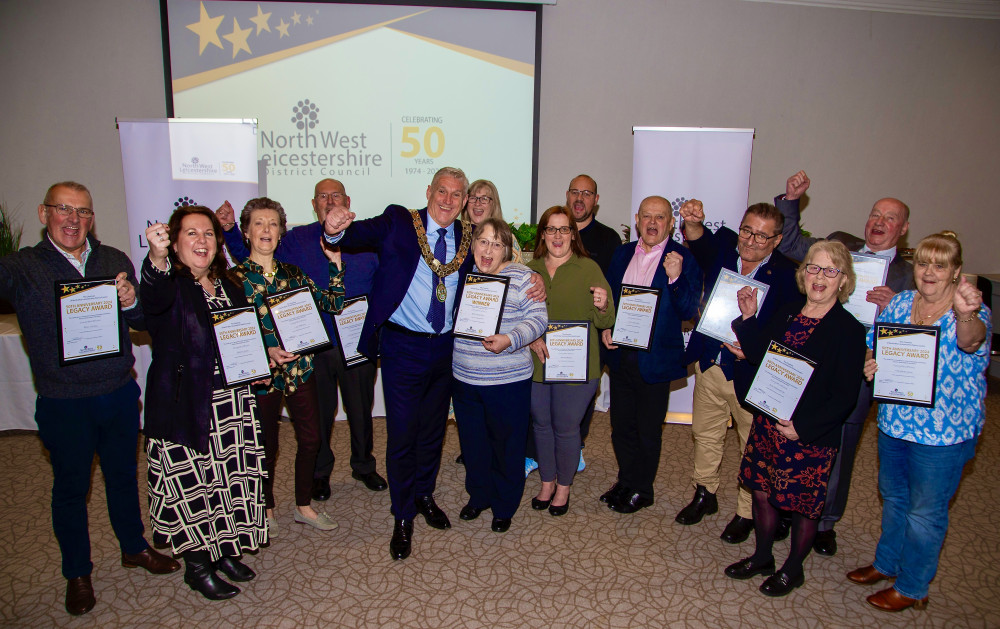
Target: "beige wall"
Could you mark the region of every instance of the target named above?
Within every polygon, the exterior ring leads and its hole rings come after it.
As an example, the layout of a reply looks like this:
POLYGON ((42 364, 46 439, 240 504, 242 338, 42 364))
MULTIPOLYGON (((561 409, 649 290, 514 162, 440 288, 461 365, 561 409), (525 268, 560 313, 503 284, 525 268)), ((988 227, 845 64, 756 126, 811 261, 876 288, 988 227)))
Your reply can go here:
MULTIPOLYGON (((631 219, 631 126, 753 127, 757 129, 750 189, 751 201, 765 200, 782 191, 786 176, 803 167, 814 181, 804 226, 820 236, 836 229, 859 232, 874 200, 897 195, 913 208, 910 243, 931 232, 950 227, 960 234, 966 249, 967 271, 1000 272, 995 242, 1000 231, 1000 202, 993 192, 1000 162, 1000 21, 939 18, 723 0, 562 0, 544 9, 540 136, 539 207, 561 202, 571 176, 586 171, 599 180, 602 221, 616 226, 631 219)), ((0 127, 0 197, 19 209, 28 230, 25 243, 38 239, 35 209, 47 184, 68 177, 86 183, 94 191, 100 238, 127 250, 123 184, 115 119, 165 116, 158 2, 154 0, 32 1, 0 0, 0 78, 5 96, 0 127)))

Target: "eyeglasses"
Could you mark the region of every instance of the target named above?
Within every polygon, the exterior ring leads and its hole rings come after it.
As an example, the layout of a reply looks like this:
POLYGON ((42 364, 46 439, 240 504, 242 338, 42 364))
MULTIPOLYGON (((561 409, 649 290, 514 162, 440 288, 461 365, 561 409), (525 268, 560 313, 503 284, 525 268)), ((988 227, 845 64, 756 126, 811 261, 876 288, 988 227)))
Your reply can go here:
POLYGON ((476 242, 480 248, 485 249, 492 251, 502 251, 505 247, 503 243, 489 240, 485 238, 479 238, 476 242))
POLYGON ((579 196, 584 198, 589 199, 595 196, 596 194, 595 192, 587 190, 569 189, 568 192, 571 196, 579 196))
POLYGON ((94 212, 92 209, 84 207, 76 207, 65 204, 52 205, 54 204, 42 204, 46 207, 55 209, 58 215, 62 217, 68 217, 75 212, 81 219, 87 219, 94 216, 94 212))
POLYGON ((470 204, 488 204, 492 202, 492 197, 486 196, 470 196, 468 199, 470 204))
POLYGON ((337 192, 331 193, 319 193, 315 195, 315 199, 322 201, 326 201, 335 202, 345 197, 347 195, 337 192))
POLYGON ((842 272, 840 269, 832 267, 821 267, 815 264, 807 264, 805 267, 806 272, 812 275, 817 275, 821 270, 825 276, 829 278, 835 278, 842 272))
POLYGON ((772 236, 768 236, 763 233, 755 233, 748 227, 741 227, 739 230, 740 237, 748 240, 752 238, 758 244, 766 244, 771 239, 775 238, 781 234, 776 234, 772 236))
POLYGON ((564 235, 569 235, 572 231, 571 227, 567 226, 557 227, 552 226, 548 226, 544 228, 544 233, 550 235, 554 235, 557 233, 564 235))

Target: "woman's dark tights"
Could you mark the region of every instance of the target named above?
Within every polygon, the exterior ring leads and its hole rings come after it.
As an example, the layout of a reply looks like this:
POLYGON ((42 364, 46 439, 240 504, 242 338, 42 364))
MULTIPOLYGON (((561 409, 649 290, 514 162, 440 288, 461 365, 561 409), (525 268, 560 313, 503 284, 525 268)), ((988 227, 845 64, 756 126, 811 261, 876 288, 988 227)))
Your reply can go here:
MULTIPOLYGON (((756 489, 753 493, 752 504, 755 531, 756 547, 753 557, 753 564, 765 563, 773 559, 773 544, 780 517, 780 511, 770 503, 767 494, 756 489)), ((798 513, 792 513, 790 553, 780 570, 793 577, 802 573, 804 561, 812 548, 816 536, 819 520, 810 518, 798 513)))

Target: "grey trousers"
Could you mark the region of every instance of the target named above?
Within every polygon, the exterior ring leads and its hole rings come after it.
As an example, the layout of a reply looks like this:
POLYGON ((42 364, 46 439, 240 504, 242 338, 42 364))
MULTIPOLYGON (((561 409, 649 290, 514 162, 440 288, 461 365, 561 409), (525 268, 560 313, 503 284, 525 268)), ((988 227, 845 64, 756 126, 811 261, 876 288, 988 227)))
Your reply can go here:
POLYGON ((581 438, 581 422, 597 391, 599 380, 595 378, 585 383, 576 384, 560 383, 551 384, 532 382, 530 411, 541 480, 545 482, 555 481, 562 486, 571 485, 579 463, 581 438))

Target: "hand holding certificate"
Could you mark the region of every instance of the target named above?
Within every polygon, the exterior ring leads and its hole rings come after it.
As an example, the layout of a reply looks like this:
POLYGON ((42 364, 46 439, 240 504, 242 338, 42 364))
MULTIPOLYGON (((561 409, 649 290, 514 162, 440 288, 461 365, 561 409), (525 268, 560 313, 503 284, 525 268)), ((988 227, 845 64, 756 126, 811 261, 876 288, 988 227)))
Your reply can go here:
POLYGON ((480 340, 499 333, 502 315, 510 280, 508 277, 479 273, 467 273, 454 325, 454 336, 459 337, 480 340))
POLYGON ((268 357, 264 347, 263 337, 259 321, 252 306, 213 311, 211 314, 214 334, 221 373, 226 386, 230 388, 258 380, 262 380, 270 377, 268 357))
POLYGON ((612 343, 616 345, 634 348, 649 351, 658 311, 661 294, 660 289, 633 285, 623 284, 619 297, 615 324, 612 334, 612 343))
POLYGON ((882 402, 927 407, 934 407, 938 349, 941 328, 917 325, 876 323, 874 327, 874 342, 873 357, 878 366, 873 383, 874 400, 882 402))
POLYGON ((55 293, 60 353, 59 361, 63 365, 112 356, 120 356, 124 352, 120 342, 119 313, 119 300, 115 278, 95 278, 86 280, 82 279, 75 281, 55 282, 55 293))
POLYGON ((369 359, 358 351, 358 344, 367 314, 368 308, 367 296, 361 296, 345 301, 341 313, 334 315, 335 329, 338 339, 338 346, 345 364, 349 367, 366 362, 369 359))
POLYGON ((277 336, 283 350, 297 354, 314 352, 331 344, 309 286, 303 287, 266 296, 266 302, 271 314, 277 336))
POLYGON ((757 288, 757 312, 764 302, 769 286, 726 269, 722 269, 699 320, 696 331, 729 344, 737 344, 737 338, 732 329, 732 321, 742 315, 737 298, 737 294, 740 288, 746 287, 757 288))
POLYGON ((862 323, 867 327, 872 326, 879 312, 879 305, 867 301, 868 292, 879 286, 884 286, 888 272, 889 259, 875 255, 852 252, 851 255, 856 278, 855 288, 844 307, 862 323))
POLYGON ((747 394, 745 401, 776 419, 790 421, 817 364, 810 359, 779 343, 772 340, 747 394))
POLYGON ((589 347, 589 339, 590 321, 549 321, 544 338, 549 357, 544 361, 544 383, 579 383, 588 381, 589 347))

